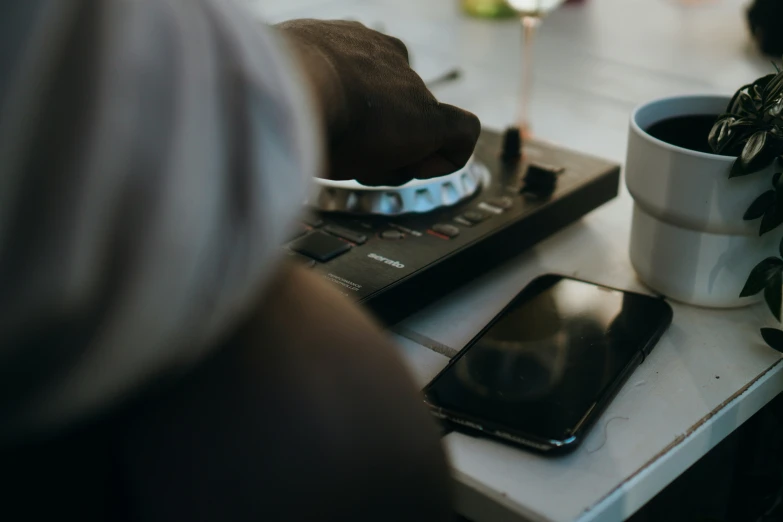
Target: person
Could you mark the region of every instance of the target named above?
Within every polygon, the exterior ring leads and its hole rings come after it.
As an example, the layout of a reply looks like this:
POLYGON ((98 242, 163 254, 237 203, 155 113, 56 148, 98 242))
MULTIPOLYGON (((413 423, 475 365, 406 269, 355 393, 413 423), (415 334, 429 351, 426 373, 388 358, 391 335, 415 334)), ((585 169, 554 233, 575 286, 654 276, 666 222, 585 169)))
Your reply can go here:
POLYGON ((783 54, 783 36, 776 27, 776 21, 780 19, 783 14, 783 3, 778 0, 752 0, 746 7, 745 17, 748 29, 755 45, 761 53, 778 60, 783 54))
POLYGON ((356 179, 365 184, 396 184, 450 173, 467 163, 481 128, 475 115, 437 101, 409 65, 403 42, 349 21, 294 20, 271 27, 258 23, 236 2, 221 0, 30 0, 4 3, 0 10, 0 293, 0 457, 6 481, 0 496, 6 520, 196 520, 441 521, 452 517, 450 471, 436 428, 390 339, 368 315, 309 270, 289 261, 282 246, 299 217, 311 178, 356 179))

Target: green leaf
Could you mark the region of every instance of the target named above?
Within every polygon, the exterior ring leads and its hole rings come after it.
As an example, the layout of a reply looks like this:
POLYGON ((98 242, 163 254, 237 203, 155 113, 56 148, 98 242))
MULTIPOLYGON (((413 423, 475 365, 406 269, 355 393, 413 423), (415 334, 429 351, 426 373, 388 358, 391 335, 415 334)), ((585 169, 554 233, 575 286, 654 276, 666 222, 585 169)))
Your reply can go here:
POLYGON ((773 328, 762 328, 761 333, 762 337, 767 344, 769 346, 779 352, 783 352, 783 331, 773 328))
POLYGON ((739 156, 742 146, 752 134, 762 127, 767 127, 770 125, 759 121, 759 117, 738 117, 738 115, 730 113, 725 113, 718 116, 715 120, 708 135, 708 143, 713 153, 734 156, 739 156), (735 149, 739 146, 739 150, 735 149))
POLYGON ((764 93, 766 99, 775 99, 783 93, 783 72, 778 72, 772 80, 765 86, 764 93))
POLYGON ((781 255, 782 258, 783 256, 783 238, 781 238, 781 241, 779 247, 779 252, 781 255))
POLYGON ((776 199, 775 203, 767 209, 760 224, 759 235, 760 236, 774 229, 778 226, 783 223, 783 202, 776 199))
POLYGON ((773 103, 767 111, 770 116, 776 117, 780 116, 783 111, 783 97, 780 97, 773 103))
POLYGON ((772 184, 773 188, 777 189, 779 180, 780 180, 781 172, 775 172, 777 173, 773 174, 772 180, 772 184))
POLYGON ((729 127, 733 129, 741 127, 754 127, 757 123, 756 121, 750 118, 745 117, 743 118, 736 119, 729 124, 729 127))
POLYGON ((711 149, 714 153, 726 153, 727 155, 738 156, 742 150, 735 150, 736 145, 742 145, 754 132, 758 130, 759 124, 754 118, 739 118, 735 115, 731 114, 724 114, 717 118, 713 124, 708 135, 708 142, 711 149))
POLYGON ((775 202, 775 190, 770 190, 765 192, 757 198, 754 201, 749 207, 743 216, 743 220, 754 220, 762 217, 766 212, 775 202))
POLYGON ((754 127, 744 127, 732 128, 729 126, 725 135, 718 144, 717 148, 713 148, 713 153, 736 157, 740 155, 744 144, 747 140, 754 130, 754 127))
POLYGON ((748 93, 744 92, 739 95, 737 100, 738 104, 745 113, 754 115, 758 113, 758 109, 752 97, 748 93))
POLYGON ((738 100, 742 93, 753 86, 753 84, 746 84, 739 88, 735 93, 727 106, 727 113, 737 114, 739 106, 738 100))
POLYGON ((776 77, 778 72, 776 69, 776 72, 767 74, 761 77, 754 81, 752 85, 763 89, 768 85, 770 81, 776 77))
POLYGON ((728 116, 729 117, 722 118, 716 121, 713 125, 708 136, 708 142, 711 148, 715 152, 719 152, 725 144, 730 134, 730 126, 733 121, 735 121, 734 117, 728 116))
POLYGON ((733 163, 730 171, 729 178, 733 178, 743 176, 750 174, 750 172, 745 170, 742 164, 741 156, 737 158, 733 163))
POLYGON ((766 287, 768 282, 778 274, 783 272, 783 259, 775 257, 768 257, 756 265, 751 272, 740 294, 740 297, 748 297, 759 293, 766 287))
POLYGON ((783 298, 783 275, 779 271, 768 283, 764 290, 764 297, 769 309, 775 318, 779 321, 781 320, 781 306, 783 298))
POLYGON ((743 149, 742 153, 743 165, 748 166, 755 161, 758 156, 763 152, 766 146, 768 133, 765 131, 757 131, 751 136, 743 149))
POLYGON ((767 99, 766 95, 765 90, 770 81, 776 77, 777 73, 771 73, 759 78, 753 82, 753 86, 752 89, 760 98, 763 102, 767 99))
POLYGON ((715 120, 716 122, 725 118, 730 117, 731 117, 736 119, 738 117, 737 114, 730 112, 725 112, 716 116, 715 120))
POLYGON ((757 172, 770 165, 780 152, 782 141, 765 130, 758 130, 747 141, 740 155, 732 166, 730 178, 749 174, 757 172))

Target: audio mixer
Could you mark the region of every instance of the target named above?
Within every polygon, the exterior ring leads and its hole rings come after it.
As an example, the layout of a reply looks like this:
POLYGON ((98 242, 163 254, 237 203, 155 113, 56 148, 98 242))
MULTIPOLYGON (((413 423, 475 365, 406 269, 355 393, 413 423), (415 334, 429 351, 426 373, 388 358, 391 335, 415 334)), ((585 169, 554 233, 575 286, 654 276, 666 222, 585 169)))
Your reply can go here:
POLYGON ((619 188, 620 165, 537 140, 525 140, 521 156, 504 154, 504 134, 484 130, 472 157, 465 167, 451 174, 428 180, 415 180, 398 187, 368 187, 353 181, 315 180, 301 226, 287 245, 289 252, 332 283, 344 294, 361 304, 388 327, 560 230, 616 196, 619 188))

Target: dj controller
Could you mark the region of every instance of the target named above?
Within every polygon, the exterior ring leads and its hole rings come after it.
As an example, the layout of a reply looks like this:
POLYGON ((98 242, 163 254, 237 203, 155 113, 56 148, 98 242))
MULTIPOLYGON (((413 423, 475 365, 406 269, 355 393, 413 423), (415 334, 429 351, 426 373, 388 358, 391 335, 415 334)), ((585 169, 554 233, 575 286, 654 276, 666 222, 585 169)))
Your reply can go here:
POLYGON ((399 187, 368 187, 353 181, 316 180, 300 227, 287 246, 289 252, 335 285, 342 293, 360 303, 388 327, 415 312, 570 224, 618 195, 620 165, 538 141, 526 140, 521 156, 507 153, 503 134, 484 130, 472 158, 464 168, 454 173, 429 180, 415 180, 399 187))

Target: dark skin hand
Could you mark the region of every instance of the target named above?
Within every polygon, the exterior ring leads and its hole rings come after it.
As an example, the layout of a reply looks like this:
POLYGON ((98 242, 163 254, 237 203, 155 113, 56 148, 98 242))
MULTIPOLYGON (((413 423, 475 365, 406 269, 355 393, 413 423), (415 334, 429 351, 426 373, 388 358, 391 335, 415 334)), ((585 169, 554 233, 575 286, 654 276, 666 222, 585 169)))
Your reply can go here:
POLYGON ((370 29, 357 22, 301 19, 286 22, 277 26, 297 50, 324 115, 327 134, 329 161, 325 177, 336 180, 355 179, 366 185, 400 185, 415 178, 424 179, 448 174, 463 167, 472 154, 480 132, 480 122, 475 115, 453 106, 439 103, 409 64, 406 46, 398 39, 370 29))

